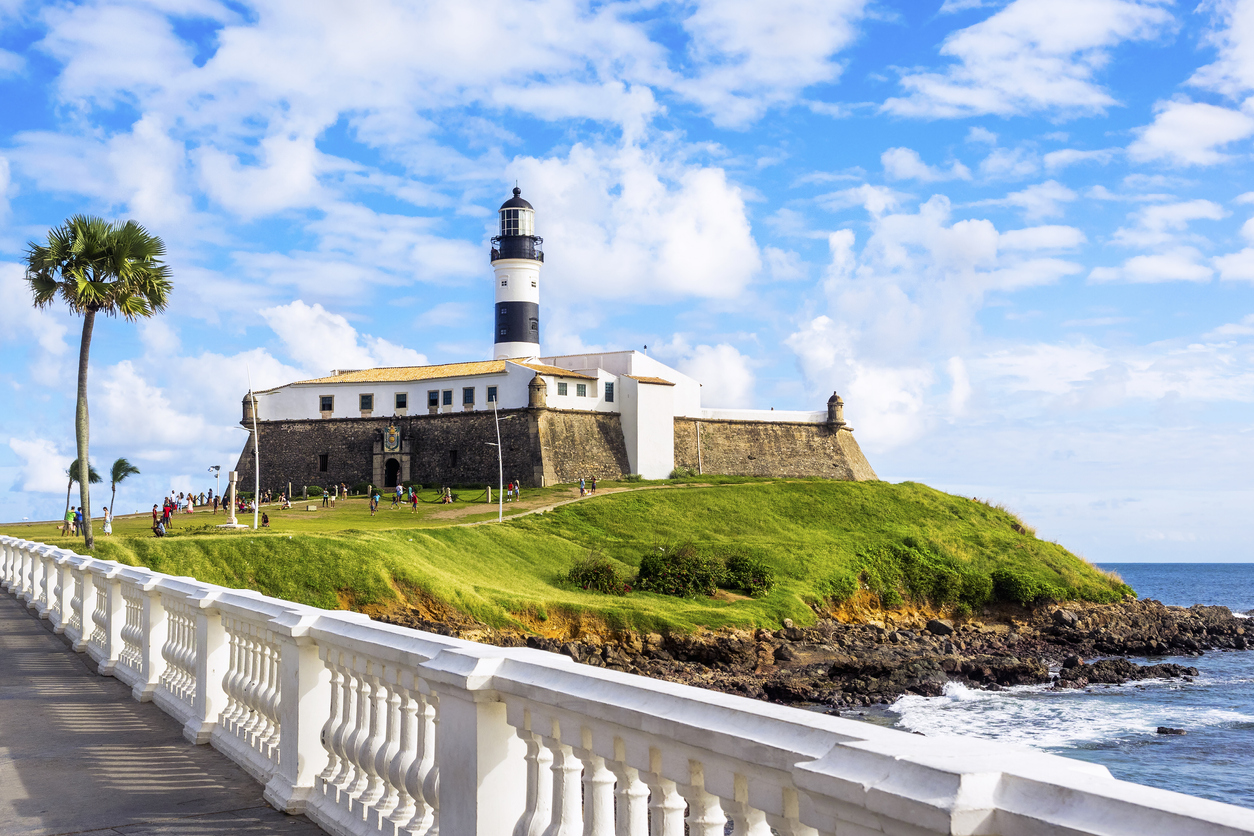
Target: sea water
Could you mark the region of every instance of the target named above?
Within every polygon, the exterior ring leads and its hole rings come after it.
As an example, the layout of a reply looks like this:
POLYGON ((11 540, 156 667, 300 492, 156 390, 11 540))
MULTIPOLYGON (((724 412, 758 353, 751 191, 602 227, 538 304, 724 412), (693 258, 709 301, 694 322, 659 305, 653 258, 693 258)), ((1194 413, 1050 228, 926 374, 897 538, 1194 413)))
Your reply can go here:
MULTIPOLYGON (((1046 686, 1018 687, 999 692, 985 692, 950 683, 940 698, 906 696, 866 719, 931 736, 962 735, 993 739, 1105 765, 1116 778, 1254 808, 1254 650, 1244 651, 1210 651, 1199 657, 1153 657, 1153 662, 1168 661, 1198 668, 1201 674, 1191 684, 1176 680, 1147 681, 1116 686, 1095 686, 1083 691, 1055 691, 1046 686), (1185 736, 1157 735, 1159 725, 1185 729, 1185 736)), ((1254 564, 1110 564, 1101 568, 1115 570, 1144 598, 1153 598, 1170 605, 1220 604, 1242 615, 1254 610, 1254 564)))

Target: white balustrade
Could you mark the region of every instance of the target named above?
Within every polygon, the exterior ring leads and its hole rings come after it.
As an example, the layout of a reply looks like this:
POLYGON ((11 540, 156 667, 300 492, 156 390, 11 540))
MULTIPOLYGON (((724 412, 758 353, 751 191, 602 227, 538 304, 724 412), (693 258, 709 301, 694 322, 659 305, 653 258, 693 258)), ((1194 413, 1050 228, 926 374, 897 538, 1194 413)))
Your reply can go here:
POLYGON ((1207 836, 1254 835, 1254 818, 1248 810, 1114 780, 1104 767, 977 740, 923 738, 879 727, 573 663, 565 657, 526 649, 501 649, 380 624, 354 613, 330 612, 83 556, 0 535, 0 580, 10 593, 38 610, 97 662, 101 674, 114 676, 182 722, 187 740, 212 744, 265 785, 265 799, 280 810, 304 813, 335 836, 724 836, 868 836, 872 834, 1104 834, 1185 833, 1207 836))

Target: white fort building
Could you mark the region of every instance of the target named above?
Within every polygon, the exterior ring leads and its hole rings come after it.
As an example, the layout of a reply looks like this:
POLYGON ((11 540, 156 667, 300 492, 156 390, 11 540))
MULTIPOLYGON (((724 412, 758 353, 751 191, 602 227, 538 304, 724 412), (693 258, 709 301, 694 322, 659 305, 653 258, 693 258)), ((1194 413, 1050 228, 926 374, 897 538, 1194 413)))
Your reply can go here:
MULTIPOLYGON (((544 256, 533 206, 516 189, 499 210, 499 235, 492 239, 494 359, 438 365, 331 371, 330 375, 255 392, 259 432, 272 435, 266 449, 274 467, 263 464, 262 484, 322 484, 348 480, 342 472, 346 467, 366 481, 486 482, 494 475, 469 462, 479 455, 461 456, 465 467, 459 467, 457 450, 471 452, 478 424, 437 422, 454 415, 531 412, 533 429, 542 436, 557 423, 563 426, 547 440, 553 445, 586 443, 590 426, 618 463, 606 469, 605 455, 586 457, 584 469, 601 472, 564 471, 557 459, 580 458, 578 451, 544 450, 544 438, 536 456, 554 458, 554 468, 535 461, 515 477, 526 483, 637 473, 646 478, 666 478, 678 466, 704 472, 741 472, 765 475, 818 475, 849 479, 875 478, 843 421, 841 400, 834 394, 822 411, 729 410, 703 408, 700 382, 637 350, 570 355, 543 355, 540 340, 540 291, 544 256), (377 441, 407 437, 409 450, 361 449, 357 468, 349 461, 330 462, 333 447, 339 459, 353 456, 340 442, 360 435, 364 421, 377 441), (308 429, 314 421, 340 427, 336 440, 308 429), (275 456, 275 430, 297 456, 275 456), (617 430, 604 422, 580 425, 579 416, 616 418, 617 430), (760 460, 750 448, 767 443, 760 460), (837 462, 805 461, 834 455, 837 462)), ((244 397, 245 428, 252 430, 251 398, 244 397)), ((241 455, 240 469, 249 470, 251 456, 241 455)))

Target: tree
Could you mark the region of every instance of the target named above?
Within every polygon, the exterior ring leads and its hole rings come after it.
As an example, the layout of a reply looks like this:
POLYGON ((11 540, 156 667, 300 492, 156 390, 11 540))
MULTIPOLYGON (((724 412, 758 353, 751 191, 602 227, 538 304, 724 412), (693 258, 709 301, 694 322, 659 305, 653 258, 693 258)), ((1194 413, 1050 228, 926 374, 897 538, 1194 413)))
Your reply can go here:
MULTIPOLYGON (((80 477, 78 465, 78 460, 75 460, 66 471, 68 478, 66 508, 66 513, 68 514, 70 503, 70 494, 74 483, 78 481, 80 477)), ((100 475, 90 463, 88 468, 89 474, 88 480, 90 484, 99 484, 102 480, 100 475)), ((84 506, 84 519, 85 525, 89 515, 88 512, 89 506, 84 506)))
MULTIPOLYGON (((109 222, 97 217, 78 215, 48 233, 46 245, 31 241, 27 246, 25 275, 37 308, 46 308, 60 297, 73 313, 84 316, 79 358, 76 419, 75 423, 81 504, 84 509, 90 509, 88 468, 89 426, 87 395, 87 381, 90 347, 96 315, 121 316, 130 321, 148 317, 165 309, 172 286, 168 266, 163 263, 165 244, 134 221, 109 222)), ((87 550, 94 546, 90 513, 85 512, 84 538, 87 550)))
POLYGON ((131 475, 137 475, 140 473, 139 469, 132 465, 125 457, 116 459, 111 468, 111 485, 112 491, 109 509, 112 514, 116 497, 116 491, 117 485, 131 475))

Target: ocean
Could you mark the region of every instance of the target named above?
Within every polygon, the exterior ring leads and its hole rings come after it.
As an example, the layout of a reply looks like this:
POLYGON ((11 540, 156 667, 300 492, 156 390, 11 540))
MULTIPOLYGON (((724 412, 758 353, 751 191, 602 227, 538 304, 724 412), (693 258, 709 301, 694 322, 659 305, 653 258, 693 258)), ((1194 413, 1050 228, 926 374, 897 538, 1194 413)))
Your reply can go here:
MULTIPOLYGON (((866 720, 932 736, 961 735, 995 739, 1105 765, 1116 778, 1254 808, 1254 651, 1211 651, 1200 657, 1155 657, 1155 661, 1170 661, 1200 669, 1195 682, 1157 681, 1093 687, 1081 692, 1051 690, 1046 686, 1022 687, 987 693, 951 683, 940 698, 905 696, 888 707, 868 713, 866 720), (1185 736, 1158 736, 1158 726, 1183 728, 1185 736)), ((1144 598, 1153 598, 1170 605, 1218 604, 1243 614, 1254 610, 1254 564, 1106 564, 1101 567, 1117 571, 1144 598)))

